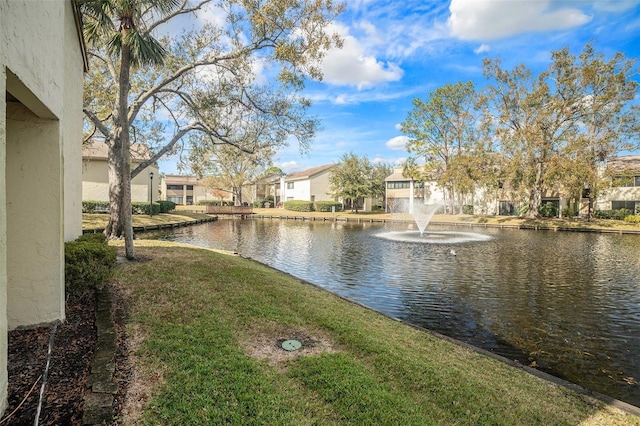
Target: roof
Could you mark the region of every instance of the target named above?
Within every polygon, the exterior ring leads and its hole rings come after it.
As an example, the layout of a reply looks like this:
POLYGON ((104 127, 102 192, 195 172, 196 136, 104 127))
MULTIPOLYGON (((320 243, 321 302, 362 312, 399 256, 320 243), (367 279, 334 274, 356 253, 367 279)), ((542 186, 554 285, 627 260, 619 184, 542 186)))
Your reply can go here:
POLYGON ((285 177, 285 181, 290 181, 310 179, 315 176, 323 173, 332 168, 336 166, 336 164, 328 164, 330 165, 325 165, 312 168, 299 172, 291 173, 285 177))
POLYGON ((407 181, 412 180, 409 178, 404 176, 402 168, 395 167, 393 173, 385 178, 385 181, 407 181))
MULTIPOLYGON (((87 144, 83 145, 82 152, 82 156, 83 160, 108 160, 108 145, 102 141, 92 141, 87 144)), ((151 153, 146 145, 138 144, 133 144, 131 147, 131 157, 134 162, 141 162, 151 158, 151 153)))
POLYGON ((640 171, 640 155, 631 155, 629 156, 624 156, 614 157, 610 158, 607 162, 607 168, 611 171, 619 171, 636 172, 640 171))

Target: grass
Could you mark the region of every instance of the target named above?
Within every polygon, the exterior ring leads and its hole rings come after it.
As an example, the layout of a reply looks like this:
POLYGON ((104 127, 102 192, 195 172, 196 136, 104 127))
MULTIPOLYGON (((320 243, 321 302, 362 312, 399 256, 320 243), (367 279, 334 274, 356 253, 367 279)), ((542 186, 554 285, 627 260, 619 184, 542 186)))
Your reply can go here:
POLYGON ((237 256, 165 242, 136 240, 136 252, 141 260, 119 266, 111 285, 124 296, 129 315, 127 333, 129 342, 142 342, 135 351, 136 375, 145 394, 136 399, 147 401, 141 412, 125 419, 125 424, 146 424, 337 425, 356 424, 379 425, 640 425, 640 418, 629 416, 600 402, 529 375, 524 372, 354 304, 278 271, 237 256), (300 351, 288 353, 278 347, 281 341, 293 337, 305 343, 300 351))
MULTIPOLYGON (((588 222, 583 220, 563 218, 550 218, 528 219, 512 216, 493 216, 453 215, 437 214, 432 217, 431 222, 444 223, 460 223, 484 225, 509 226, 535 226, 555 228, 556 227, 576 229, 597 229, 619 231, 640 231, 640 225, 619 220, 613 220, 593 219, 588 222)), ((381 212, 362 212, 356 213, 349 211, 335 213, 311 212, 295 212, 282 209, 260 209, 254 208, 254 213, 258 215, 288 217, 319 217, 354 218, 386 220, 406 220, 413 221, 413 216, 406 213, 399 213, 393 214, 381 212)))
MULTIPOLYGON (((149 226, 163 224, 177 223, 210 217, 209 215, 182 211, 174 211, 176 212, 158 214, 153 216, 145 215, 133 215, 132 218, 134 227, 143 226, 149 226)), ((83 229, 102 229, 107 226, 109 218, 109 214, 91 214, 83 213, 82 225, 83 229)))

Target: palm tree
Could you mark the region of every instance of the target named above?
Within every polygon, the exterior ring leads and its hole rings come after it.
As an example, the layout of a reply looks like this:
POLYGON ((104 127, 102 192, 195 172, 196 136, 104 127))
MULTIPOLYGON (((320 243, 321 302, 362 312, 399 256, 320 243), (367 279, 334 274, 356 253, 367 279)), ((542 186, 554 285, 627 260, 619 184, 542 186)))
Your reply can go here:
POLYGON ((126 256, 129 260, 134 258, 131 196, 130 137, 129 133, 132 120, 129 116, 130 73, 132 68, 144 65, 162 65, 167 50, 151 35, 152 28, 147 28, 142 18, 143 13, 153 13, 163 16, 170 16, 182 3, 178 0, 81 0, 80 4, 84 19, 84 35, 87 42, 98 49, 106 47, 107 53, 112 57, 119 58, 118 83, 119 88, 114 110, 110 112, 113 116, 114 129, 101 129, 109 150, 108 172, 109 176, 110 219, 104 233, 110 238, 119 238, 124 236, 126 256))

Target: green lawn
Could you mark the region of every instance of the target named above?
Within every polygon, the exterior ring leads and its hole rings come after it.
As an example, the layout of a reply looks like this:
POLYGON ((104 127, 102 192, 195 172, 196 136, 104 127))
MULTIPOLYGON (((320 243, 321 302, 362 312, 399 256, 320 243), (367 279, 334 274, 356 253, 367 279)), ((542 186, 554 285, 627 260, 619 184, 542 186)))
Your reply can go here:
MULTIPOLYGON (((153 216, 145 215, 133 215, 132 219, 134 227, 185 222, 196 219, 209 218, 210 216, 205 214, 180 211, 176 211, 171 213, 167 213, 157 214, 153 216)), ((83 213, 82 225, 83 229, 102 229, 107 226, 109 218, 109 214, 93 214, 83 213)))
POLYGON ((208 425, 219 424, 256 425, 484 425, 640 425, 640 418, 628 416, 600 402, 539 379, 524 372, 351 303, 290 276, 236 256, 164 242, 136 240, 136 253, 140 260, 119 266, 111 283, 128 306, 127 344, 134 352, 136 401, 144 401, 140 414, 130 410, 123 424, 208 425), (303 341, 303 349, 288 353, 278 346, 289 337, 303 341))

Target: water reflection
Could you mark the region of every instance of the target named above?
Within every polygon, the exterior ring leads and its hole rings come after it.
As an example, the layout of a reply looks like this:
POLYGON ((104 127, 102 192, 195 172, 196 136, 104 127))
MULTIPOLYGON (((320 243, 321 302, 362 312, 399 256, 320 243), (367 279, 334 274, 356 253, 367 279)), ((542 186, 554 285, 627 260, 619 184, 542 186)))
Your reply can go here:
MULTIPOLYGON (((383 312, 529 364, 534 363, 540 368, 599 392, 640 406, 640 318, 640 237, 602 234, 482 229, 483 238, 461 244, 418 244, 378 238, 380 234, 405 231, 407 226, 334 222, 279 221, 267 220, 223 220, 158 235, 162 238, 233 251, 271 265, 383 312), (457 256, 449 254, 454 246, 457 256)), ((458 230, 431 226, 428 231, 447 233, 458 230)))

